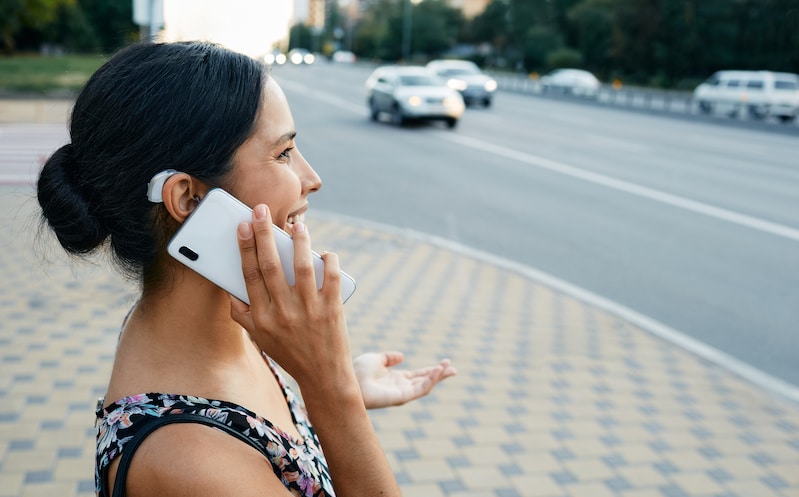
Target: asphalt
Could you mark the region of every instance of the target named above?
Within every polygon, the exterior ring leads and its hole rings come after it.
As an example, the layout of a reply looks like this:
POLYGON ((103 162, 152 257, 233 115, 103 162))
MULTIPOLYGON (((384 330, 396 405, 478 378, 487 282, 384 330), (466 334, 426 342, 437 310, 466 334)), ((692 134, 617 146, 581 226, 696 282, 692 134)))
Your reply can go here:
MULTIPOLYGON (((799 405, 740 378, 723 367, 691 353, 607 307, 490 256, 424 236, 318 212, 307 221, 316 249, 337 251, 344 269, 358 280, 358 290, 346 305, 353 352, 396 349, 405 352, 408 367, 421 367, 450 356, 460 372, 427 397, 405 406, 372 411, 372 419, 405 496, 589 497, 799 497, 799 405)), ((78 263, 65 257, 48 234, 37 235, 36 205, 32 183, 0 185, 0 496, 93 496, 94 406, 108 379, 121 319, 135 298, 136 289, 118 277, 100 257, 95 264, 78 263)), ((70 102, 16 100, 0 102, 0 131, 18 124, 63 123, 70 102)))

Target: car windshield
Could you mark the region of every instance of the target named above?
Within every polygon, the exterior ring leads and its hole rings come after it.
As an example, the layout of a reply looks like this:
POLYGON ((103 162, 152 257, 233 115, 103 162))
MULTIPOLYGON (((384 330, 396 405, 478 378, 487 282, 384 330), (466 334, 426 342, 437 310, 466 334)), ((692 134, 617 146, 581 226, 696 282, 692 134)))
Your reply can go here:
POLYGON ((399 79, 400 85, 405 86, 434 86, 442 84, 432 76, 422 75, 401 75, 399 79))
POLYGON ((447 77, 463 75, 467 75, 476 74, 480 72, 472 68, 467 68, 452 68, 441 71, 440 75, 447 77))
POLYGON ((785 90, 796 90, 797 88, 797 83, 793 81, 780 80, 776 80, 775 83, 775 87, 776 89, 785 90))

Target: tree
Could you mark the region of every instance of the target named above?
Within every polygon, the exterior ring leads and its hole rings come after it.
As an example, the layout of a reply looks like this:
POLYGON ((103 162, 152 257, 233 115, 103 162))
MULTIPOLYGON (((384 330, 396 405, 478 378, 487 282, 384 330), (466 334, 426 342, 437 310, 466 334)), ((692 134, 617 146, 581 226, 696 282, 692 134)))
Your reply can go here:
POLYGON ((24 28, 39 30, 51 23, 55 20, 60 7, 74 5, 76 0, 0 0, 0 32, 2 36, 3 50, 7 53, 12 53, 16 50, 15 36, 24 28))
POLYGON ((418 53, 433 57, 438 57, 457 44, 459 34, 465 23, 462 13, 458 10, 448 6, 443 0, 425 0, 413 8, 412 29, 411 37, 412 45, 412 53, 418 53))
POLYGON ((585 0, 572 7, 568 13, 568 19, 574 28, 577 47, 582 54, 589 67, 602 68, 613 67, 623 51, 622 47, 625 41, 623 35, 617 30, 616 13, 616 0, 585 0))
POLYGON ((289 40, 289 50, 300 48, 311 50, 313 46, 313 34, 310 28, 302 22, 294 24, 290 29, 289 40))
POLYGON ((76 0, 87 22, 95 32, 99 50, 105 53, 113 52, 139 37, 139 29, 133 21, 133 9, 131 0, 76 0))

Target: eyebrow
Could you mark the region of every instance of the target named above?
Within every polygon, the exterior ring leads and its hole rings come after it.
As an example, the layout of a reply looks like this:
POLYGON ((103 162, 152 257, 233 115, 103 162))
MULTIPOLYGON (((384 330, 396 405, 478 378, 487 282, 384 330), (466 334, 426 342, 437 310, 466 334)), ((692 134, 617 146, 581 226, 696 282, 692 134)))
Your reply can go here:
POLYGON ((292 130, 282 135, 274 142, 273 146, 277 146, 287 141, 291 141, 292 140, 296 137, 297 133, 296 131, 292 130))

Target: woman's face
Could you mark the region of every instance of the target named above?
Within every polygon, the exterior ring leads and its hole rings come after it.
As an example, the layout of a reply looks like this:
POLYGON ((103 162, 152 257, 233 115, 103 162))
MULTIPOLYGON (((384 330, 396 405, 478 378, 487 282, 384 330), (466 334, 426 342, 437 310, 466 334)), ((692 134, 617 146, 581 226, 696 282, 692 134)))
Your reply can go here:
POLYGON ((274 79, 269 77, 265 85, 263 101, 253 135, 241 145, 234 156, 234 165, 229 177, 228 191, 250 207, 263 203, 269 207, 274 224, 290 233, 293 222, 302 221, 308 206, 307 196, 322 187, 320 178, 296 148, 294 123, 286 97, 274 79))

